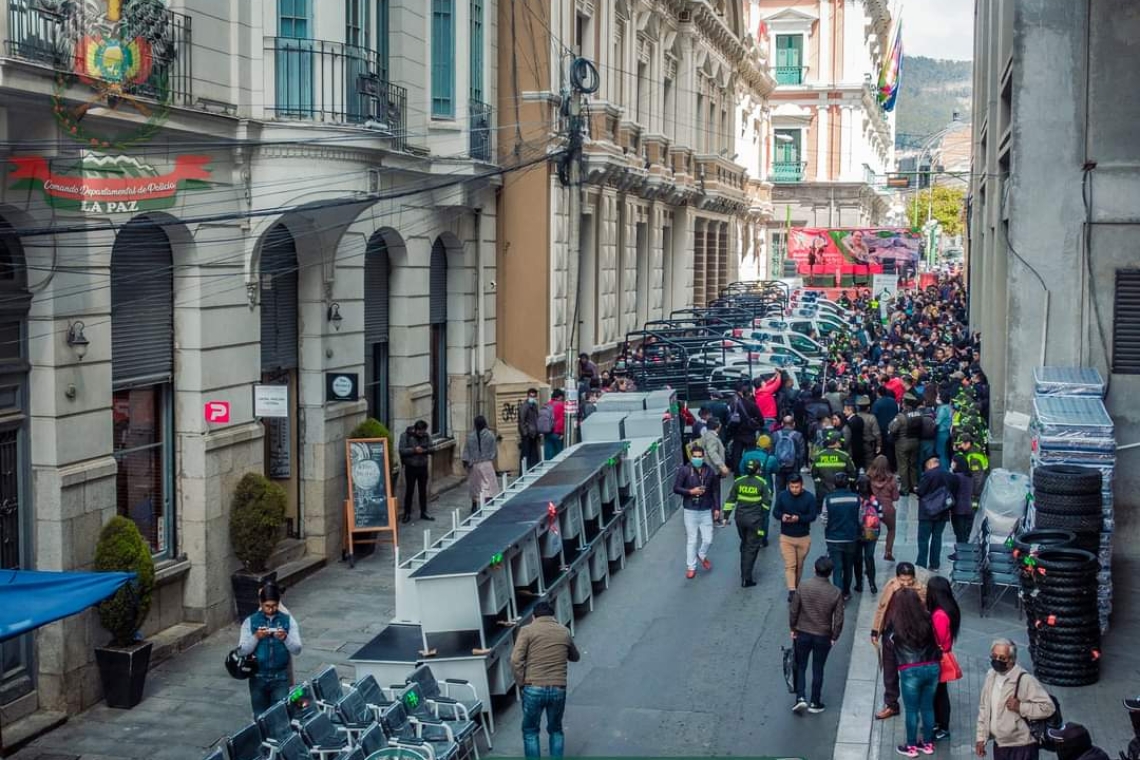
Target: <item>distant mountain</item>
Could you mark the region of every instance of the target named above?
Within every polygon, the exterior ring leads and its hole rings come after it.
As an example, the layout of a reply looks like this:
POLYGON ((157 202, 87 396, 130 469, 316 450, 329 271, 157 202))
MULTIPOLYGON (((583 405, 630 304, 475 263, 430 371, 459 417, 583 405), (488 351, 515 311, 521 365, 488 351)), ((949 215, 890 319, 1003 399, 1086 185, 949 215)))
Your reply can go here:
POLYGON ((896 106, 896 148, 919 148, 928 136, 946 127, 951 122, 953 111, 959 111, 964 122, 970 119, 972 88, 972 63, 968 61, 941 60, 919 56, 904 56, 901 87, 896 106))

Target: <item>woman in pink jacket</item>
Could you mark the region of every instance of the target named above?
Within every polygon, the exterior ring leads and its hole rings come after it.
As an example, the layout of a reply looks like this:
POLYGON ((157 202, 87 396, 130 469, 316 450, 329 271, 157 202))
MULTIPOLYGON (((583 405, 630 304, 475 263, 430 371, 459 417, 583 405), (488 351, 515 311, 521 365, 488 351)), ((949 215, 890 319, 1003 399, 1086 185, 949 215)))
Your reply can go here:
MULTIPOLYGON (((953 643, 959 633, 961 618, 960 609, 953 595, 951 584, 946 578, 939 576, 932 576, 927 583, 926 605, 930 613, 936 641, 944 656, 952 652, 953 643)), ((948 693, 948 683, 950 679, 944 666, 934 697, 934 719, 935 723, 934 740, 939 741, 949 738, 949 730, 951 703, 948 693)))
POLYGON ((770 431, 777 420, 778 414, 778 405, 776 399, 776 394, 781 388, 783 384, 783 377, 781 372, 777 371, 771 378, 765 381, 758 378, 754 380, 755 392, 755 401, 764 419, 765 429, 770 431))

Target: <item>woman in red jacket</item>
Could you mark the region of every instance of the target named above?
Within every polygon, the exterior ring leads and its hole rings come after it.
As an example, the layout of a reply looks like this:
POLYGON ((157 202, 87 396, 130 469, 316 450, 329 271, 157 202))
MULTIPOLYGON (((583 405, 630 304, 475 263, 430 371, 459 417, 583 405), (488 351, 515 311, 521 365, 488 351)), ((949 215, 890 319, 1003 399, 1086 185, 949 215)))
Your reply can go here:
MULTIPOLYGON (((951 653, 954 641, 959 633, 961 618, 960 609, 953 595, 951 584, 946 578, 939 576, 932 576, 927 583, 926 605, 930 613, 936 641, 943 654, 944 661, 947 654, 951 653)), ((948 672, 944 662, 934 700, 934 719, 935 723, 934 740, 939 741, 949 738, 949 728, 951 705, 948 690, 948 683, 952 677, 948 672)))
POLYGON ((770 379, 764 381, 759 378, 754 380, 755 392, 755 401, 764 419, 764 428, 770 432, 777 419, 778 415, 778 405, 776 399, 776 394, 781 388, 783 384, 782 372, 776 371, 770 379))

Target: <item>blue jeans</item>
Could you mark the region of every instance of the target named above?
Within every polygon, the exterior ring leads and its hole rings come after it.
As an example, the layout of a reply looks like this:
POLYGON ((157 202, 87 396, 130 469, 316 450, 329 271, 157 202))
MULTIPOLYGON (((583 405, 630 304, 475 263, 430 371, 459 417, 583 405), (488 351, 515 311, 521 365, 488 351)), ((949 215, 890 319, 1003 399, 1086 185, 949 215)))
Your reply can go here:
POLYGON ((255 718, 276 703, 287 698, 290 690, 290 685, 287 672, 265 676, 253 676, 248 681, 253 714, 255 718))
POLYGON ((918 521, 918 554, 915 564, 920 567, 936 570, 940 567, 942 535, 948 521, 945 517, 935 521, 922 520, 918 521))
POLYGON ((563 436, 558 434, 551 433, 543 435, 544 453, 544 460, 549 460, 555 457, 563 450, 564 444, 563 436))
POLYGON ((524 686, 522 690, 522 706, 523 710, 522 729, 525 757, 541 757, 540 743, 541 717, 545 710, 550 746, 550 757, 559 758, 563 756, 564 740, 562 721, 566 699, 566 689, 562 687, 542 686, 524 686))
POLYGON ((821 698, 825 665, 832 646, 828 637, 801 632, 797 632, 793 647, 795 667, 793 684, 797 699, 804 699, 806 692, 806 674, 809 656, 812 666, 811 703, 822 704, 821 698))
POLYGON ((940 665, 935 663, 899 670, 900 691, 904 709, 907 745, 915 747, 918 743, 918 728, 920 715, 926 733, 925 740, 933 743, 934 719, 934 699, 940 676, 940 665))
POLYGON ((937 455, 939 456, 942 469, 948 472, 950 471, 950 451, 949 446, 950 434, 950 430, 943 431, 939 429, 936 435, 935 446, 937 455))
MULTIPOLYGON (((850 595, 853 577, 853 569, 858 548, 856 541, 844 542, 837 542, 827 541, 827 547, 828 555, 834 565, 832 576, 832 583, 841 590, 844 596, 850 595)), ((861 584, 861 579, 856 579, 857 583, 861 584)))

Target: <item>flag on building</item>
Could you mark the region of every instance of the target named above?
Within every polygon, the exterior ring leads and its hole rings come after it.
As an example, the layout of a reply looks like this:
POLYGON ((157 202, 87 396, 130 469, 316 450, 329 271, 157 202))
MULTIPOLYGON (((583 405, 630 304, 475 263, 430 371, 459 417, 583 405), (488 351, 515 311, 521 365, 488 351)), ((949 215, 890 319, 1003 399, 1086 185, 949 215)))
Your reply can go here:
POLYGON ((901 79, 901 74, 903 54, 903 46, 901 34, 902 25, 901 20, 896 24, 894 36, 889 53, 884 60, 878 83, 878 100, 881 107, 885 112, 893 111, 896 102, 901 79))

